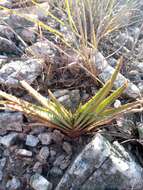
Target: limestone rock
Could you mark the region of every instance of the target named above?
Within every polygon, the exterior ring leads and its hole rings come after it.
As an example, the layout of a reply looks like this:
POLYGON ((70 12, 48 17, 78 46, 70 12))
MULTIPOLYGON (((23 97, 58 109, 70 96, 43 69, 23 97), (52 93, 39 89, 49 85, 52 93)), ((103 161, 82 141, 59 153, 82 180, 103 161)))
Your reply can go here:
POLYGON ((0 144, 5 145, 3 146, 9 147, 14 144, 18 136, 18 134, 16 133, 11 133, 9 134, 4 136, 0 138, 0 144))
POLYGON ((21 132, 22 130, 23 118, 22 113, 16 112, 3 112, 5 113, 1 113, 0 116, 0 130, 4 130, 13 131, 21 132))
POLYGON ((42 67, 41 60, 34 59, 30 59, 26 61, 12 61, 9 63, 4 65, 0 70, 0 84, 3 84, 9 86, 18 87, 19 85, 19 80, 24 80, 31 84, 37 77, 42 71, 42 67))
POLYGON ((38 160, 43 163, 45 163, 47 159, 49 156, 49 148, 45 146, 46 147, 42 147, 40 150, 38 155, 37 156, 38 160))
POLYGON ((19 189, 21 185, 20 180, 15 177, 12 178, 12 179, 7 182, 6 187, 10 190, 15 190, 19 189))
POLYGON ((142 180, 143 174, 143 170, 138 163, 136 163, 130 154, 116 141, 112 146, 105 138, 98 133, 93 139, 83 150, 78 156, 67 171, 55 189, 56 190, 66 190, 70 189, 75 190, 75 189, 86 190, 104 190, 107 188, 109 188, 121 190, 130 189, 134 187, 138 190, 143 190, 143 184, 142 180))
MULTIPOLYGON (((98 76, 100 80, 103 80, 101 81, 105 82, 110 79, 111 76, 115 70, 112 66, 110 66, 104 57, 100 52, 94 52, 93 55, 94 59, 93 57, 93 62, 92 62, 95 67, 95 68, 99 74, 98 76)), ((116 89, 120 87, 127 81, 128 81, 128 86, 126 90, 125 90, 123 94, 124 94, 129 97, 134 99, 140 96, 140 91, 136 85, 135 85, 126 78, 120 73, 119 73, 115 82, 114 81, 114 86, 116 89)))
POLYGON ((51 47, 48 45, 50 44, 45 41, 40 41, 38 42, 37 42, 31 46, 30 46, 26 49, 26 53, 29 55, 32 55, 39 58, 40 57, 48 57, 53 58, 55 56, 55 52, 52 47, 51 47))
POLYGON ((42 145, 47 145, 51 144, 52 140, 52 134, 50 133, 42 133, 38 135, 39 140, 41 141, 42 145))
POLYGON ((36 190, 51 190, 52 188, 52 184, 45 178, 39 174, 34 174, 36 175, 31 176, 30 180, 30 184, 33 189, 36 190))
POLYGON ((2 37, 0 37, 0 53, 11 54, 12 54, 12 53, 16 55, 20 53, 19 49, 18 48, 15 44, 15 43, 12 42, 12 41, 2 37))
POLYGON ((37 146, 38 142, 39 144, 39 139, 36 137, 32 135, 27 135, 26 141, 26 145, 29 146, 33 147, 37 146))
POLYGON ((32 152, 28 150, 24 149, 19 149, 18 151, 17 149, 17 153, 16 151, 17 155, 21 156, 30 157, 32 156, 32 152))

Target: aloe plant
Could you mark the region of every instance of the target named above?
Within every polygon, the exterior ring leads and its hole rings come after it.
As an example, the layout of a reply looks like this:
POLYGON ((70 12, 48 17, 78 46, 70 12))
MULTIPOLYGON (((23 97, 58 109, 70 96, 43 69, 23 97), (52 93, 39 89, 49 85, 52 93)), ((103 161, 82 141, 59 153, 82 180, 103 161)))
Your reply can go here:
POLYGON ((35 118, 41 122, 45 125, 50 128, 56 128, 60 130, 66 134, 73 137, 80 135, 84 133, 90 132, 107 123, 111 121, 121 114, 132 111, 135 107, 141 106, 142 100, 137 101, 123 105, 117 108, 112 108, 111 106, 114 101, 118 98, 127 87, 127 83, 111 93, 110 93, 117 76, 122 63, 122 57, 118 62, 116 69, 111 78, 88 102, 83 105, 80 104, 76 111, 73 113, 65 108, 62 104, 60 104, 53 94, 49 91, 50 100, 44 97, 30 86, 26 81, 20 81, 21 85, 42 105, 35 105, 31 103, 4 92, 0 90, 0 96, 7 100, 0 100, 1 109, 8 109, 13 110, 20 111, 27 115, 35 118))

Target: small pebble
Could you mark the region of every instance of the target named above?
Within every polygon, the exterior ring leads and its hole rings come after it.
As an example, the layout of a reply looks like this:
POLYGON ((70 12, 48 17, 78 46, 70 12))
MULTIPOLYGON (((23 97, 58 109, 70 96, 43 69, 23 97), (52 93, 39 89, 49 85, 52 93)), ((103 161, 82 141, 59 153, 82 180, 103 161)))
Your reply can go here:
POLYGON ((53 157, 56 155, 56 151, 54 150, 50 150, 50 156, 53 157))
POLYGON ((56 130, 54 130, 52 134, 52 139, 55 143, 59 144, 57 143, 61 143, 64 137, 64 136, 60 131, 56 130))
POLYGON ((32 156, 32 152, 25 149, 20 149, 17 151, 17 155, 28 157, 31 157, 32 156))
POLYGON ((6 162, 6 158, 2 158, 1 160, 0 158, 0 170, 3 170, 4 166, 5 168, 6 162))
POLYGON ((116 100, 114 103, 114 108, 117 108, 121 106, 121 101, 120 100, 116 100))
POLYGON ((52 138, 51 133, 41 133, 38 137, 42 144, 43 145, 47 145, 51 144, 52 140, 52 138))
POLYGON ((138 81, 141 81, 140 73, 136 70, 131 70, 128 74, 128 78, 133 82, 137 84, 140 82, 138 81))
POLYGON ((71 154, 72 153, 72 149, 71 145, 67 142, 64 142, 62 146, 63 150, 68 154, 71 154))
POLYGON ((65 89, 61 89, 63 90, 57 90, 53 93, 56 98, 62 97, 63 96, 69 94, 69 90, 65 89))
POLYGON ((10 151, 7 149, 5 149, 3 153, 3 157, 4 156, 8 157, 10 155, 10 151))
POLYGON ((143 95, 143 81, 139 83, 138 82, 138 87, 140 91, 141 95, 143 95))
POLYGON ((15 190, 19 189, 21 185, 20 180, 15 177, 12 178, 12 179, 7 182, 6 186, 8 189, 9 190, 15 190))
POLYGON ((45 178, 39 174, 34 174, 36 175, 31 176, 30 180, 30 184, 33 189, 36 190, 51 190, 52 188, 52 183, 51 183, 45 178))
POLYGON ((41 174, 42 172, 42 164, 40 162, 36 162, 33 167, 33 172, 35 172, 41 174))
POLYGON ((138 123, 137 128, 139 136, 139 139, 142 140, 143 140, 143 124, 142 123, 138 123))
POLYGON ((14 144, 18 136, 18 134, 16 133, 11 133, 7 135, 0 138, 0 144, 5 145, 3 146, 9 147, 14 144))
POLYGON ((59 168, 57 167, 52 167, 50 171, 50 174, 54 177, 58 177, 63 175, 63 171, 59 168))
POLYGON ((38 135, 45 132, 45 127, 41 126, 39 127, 33 128, 30 134, 33 135, 38 135))
POLYGON ((69 156, 65 156, 64 154, 59 156, 58 156, 54 162, 53 165, 59 167, 63 170, 67 168, 69 166, 70 162, 70 157, 69 156))
POLYGON ((36 137, 32 135, 27 135, 26 141, 26 145, 29 146, 33 147, 37 146, 38 142, 39 144, 39 139, 36 137))
POLYGON ((47 147, 42 147, 40 150, 38 156, 37 154, 37 159, 41 162, 46 162, 46 161, 49 156, 49 148, 47 147))
POLYGON ((58 101, 67 108, 71 108, 72 104, 71 100, 69 95, 65 95, 60 97, 59 96, 58 101))
POLYGON ((63 155, 58 156, 53 164, 55 166, 60 166, 61 164, 65 159, 65 155, 61 154, 63 155))
POLYGON ((2 181, 3 177, 3 173, 0 169, 0 181, 2 181))

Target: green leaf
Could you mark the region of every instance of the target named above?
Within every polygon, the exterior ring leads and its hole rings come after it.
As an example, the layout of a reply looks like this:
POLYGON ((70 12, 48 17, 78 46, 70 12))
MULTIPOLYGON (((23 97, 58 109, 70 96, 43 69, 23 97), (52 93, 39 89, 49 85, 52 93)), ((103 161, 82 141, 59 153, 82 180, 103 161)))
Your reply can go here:
POLYGON ((120 98, 120 96, 124 91, 127 87, 127 83, 124 84, 124 85, 116 90, 109 96, 98 105, 96 109, 95 107, 95 113, 97 113, 97 114, 103 111, 106 107, 111 105, 119 96, 120 98))

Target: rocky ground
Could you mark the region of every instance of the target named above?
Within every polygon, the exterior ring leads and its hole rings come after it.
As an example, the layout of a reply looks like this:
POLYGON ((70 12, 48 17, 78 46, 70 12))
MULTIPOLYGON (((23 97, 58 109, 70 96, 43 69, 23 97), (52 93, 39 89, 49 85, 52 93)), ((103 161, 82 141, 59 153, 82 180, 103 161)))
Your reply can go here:
MULTIPOLYGON (((18 112, 0 111, 0 190, 82 190, 143 190, 143 179, 143 117, 142 113, 127 115, 117 119, 115 123, 102 129, 95 133, 72 139, 66 136, 57 130, 52 130, 40 124, 18 112)), ((68 108, 74 110, 80 102, 84 102, 94 95, 99 88, 99 84, 95 83, 95 80, 83 69, 68 67, 64 66, 73 61, 66 58, 55 48, 49 44, 49 40, 57 44, 57 40, 47 31, 43 30, 34 23, 16 15, 9 13, 5 10, 0 10, 0 88, 19 97, 29 101, 35 102, 20 86, 19 81, 23 79, 29 82, 33 87, 46 96, 49 88, 53 91, 58 100, 68 108)), ((120 55, 124 55, 125 62, 118 79, 115 84, 115 89, 127 79, 129 80, 129 86, 122 97, 114 103, 114 107, 143 95, 143 34, 142 19, 143 4, 137 12, 139 16, 138 21, 127 27, 113 34, 103 41, 101 41, 99 48, 101 53, 95 54, 96 64, 96 68, 99 74, 98 78, 104 82, 110 77, 114 70, 117 59, 120 55)), ((46 16, 28 1, 4 0, 0 5, 4 5, 9 8, 15 9, 20 13, 32 14, 36 17, 67 34, 67 41, 71 37, 66 28, 60 26, 48 16, 46 16)), ((44 9, 49 8, 49 4, 45 0, 39 1, 44 9)))

